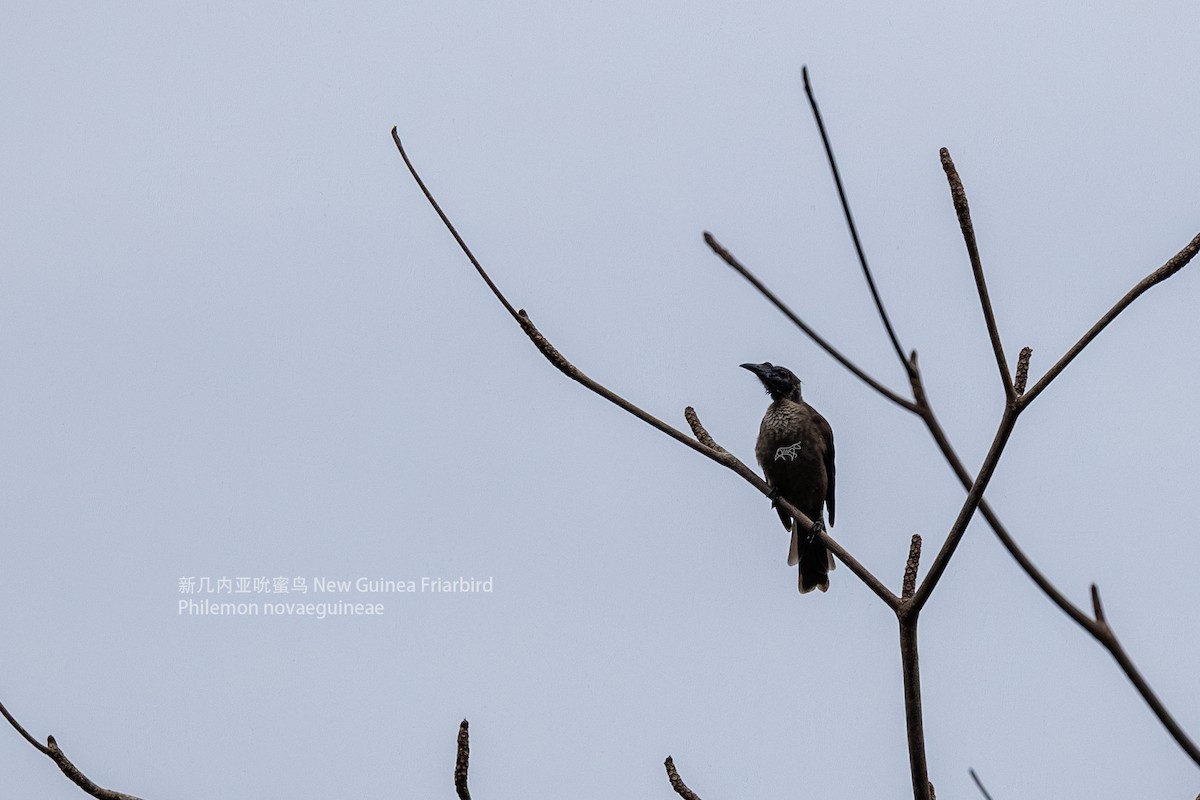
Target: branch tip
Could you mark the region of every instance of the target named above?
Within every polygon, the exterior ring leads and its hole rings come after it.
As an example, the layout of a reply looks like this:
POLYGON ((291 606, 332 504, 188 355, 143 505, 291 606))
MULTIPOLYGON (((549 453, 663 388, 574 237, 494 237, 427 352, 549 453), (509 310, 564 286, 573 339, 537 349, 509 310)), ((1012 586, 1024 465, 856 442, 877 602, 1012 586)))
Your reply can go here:
POLYGON ((911 598, 915 592, 922 545, 922 537, 918 534, 913 534, 910 544, 910 548, 904 572, 902 587, 902 599, 911 598))
POLYGON ((460 724, 457 740, 457 749, 454 772, 454 782, 457 794, 460 800, 471 800, 468 785, 469 753, 469 722, 464 718, 460 724))
POLYGON ((704 427, 693 407, 687 406, 684 411, 684 416, 696 438, 701 444, 721 454, 727 455, 729 453, 716 442, 704 427))
POLYGON ((1016 398, 1012 376, 1009 371, 999 331, 990 299, 964 186, 947 149, 943 147, 939 150, 940 159, 950 187, 953 203, 969 258, 991 345, 1008 401, 1013 402, 1016 398))
POLYGON ((969 775, 975 783, 980 792, 985 799, 986 800, 993 800, 973 768, 969 768, 969 775))
POLYGON ((668 756, 665 761, 664 764, 670 784, 676 793, 685 800, 701 800, 683 781, 679 775, 674 764, 672 756, 668 756))
POLYGON ((1024 347, 1020 352, 1016 369, 1016 374, 1014 382, 1014 390, 1016 395, 1020 396, 1024 394, 1027 384, 1032 348, 1028 347, 1024 347))
POLYGON ((903 365, 904 361, 903 350, 874 280, 853 216, 828 135, 814 94, 807 77, 807 70, 804 70, 805 82, 805 91, 813 117, 816 123, 847 226, 858 259, 881 321, 898 359, 903 365))
POLYGON ((714 252, 818 346, 863 382, 895 404, 913 413, 920 413, 916 404, 900 396, 868 374, 840 352, 817 332, 808 325, 744 265, 709 234, 706 234, 706 240, 714 252))
POLYGON ((1096 622, 1102 625, 1107 625, 1107 623, 1100 597, 1097 585, 1093 583, 1090 588, 1094 615, 1096 622))
MULTIPOLYGON (((1029 389, 1028 393, 1023 399, 1023 403, 1027 404, 1040 393, 1119 315, 1146 291, 1176 274, 1191 262, 1200 251, 1200 234, 1197 234, 1190 242, 1158 268, 1148 275, 1131 289, 1103 316, 1029 389)), ((1200 756, 1196 760, 1200 764, 1200 756)))

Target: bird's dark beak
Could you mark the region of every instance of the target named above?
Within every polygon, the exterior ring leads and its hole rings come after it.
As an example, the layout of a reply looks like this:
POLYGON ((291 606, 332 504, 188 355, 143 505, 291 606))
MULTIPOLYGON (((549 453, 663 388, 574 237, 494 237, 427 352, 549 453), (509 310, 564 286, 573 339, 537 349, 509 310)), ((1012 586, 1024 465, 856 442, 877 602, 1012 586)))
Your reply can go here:
POLYGON ((740 365, 740 367, 752 372, 761 379, 766 371, 765 365, 761 364, 745 363, 740 365))

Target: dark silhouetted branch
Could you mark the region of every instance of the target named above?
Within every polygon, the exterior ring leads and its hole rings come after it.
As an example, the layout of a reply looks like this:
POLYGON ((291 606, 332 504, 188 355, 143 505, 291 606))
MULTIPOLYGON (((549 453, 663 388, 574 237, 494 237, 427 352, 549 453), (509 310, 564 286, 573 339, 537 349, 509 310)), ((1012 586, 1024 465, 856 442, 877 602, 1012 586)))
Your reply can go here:
POLYGON ((706 244, 736 272, 768 299, 783 314, 806 334, 816 344, 853 374, 872 388, 893 402, 917 414, 918 409, 915 405, 886 387, 842 354, 819 334, 802 320, 752 273, 725 248, 719 243, 711 233, 705 232, 703 236, 706 244))
MULTIPOLYGON (((918 614, 905 615, 899 612, 900 646, 907 740, 912 781, 915 800, 933 800, 932 786, 929 781, 926 752, 924 741, 917 630, 918 614)), ((909 602, 903 600, 902 608, 909 602)))
POLYGON ((992 476, 1017 421, 1018 412, 1007 407, 994 437, 993 442, 941 549, 933 561, 925 578, 909 603, 908 613, 919 613, 939 581, 964 534, 971 519, 982 500, 983 494, 992 476))
MULTIPOLYGON (((523 309, 515 310, 474 256, 421 179, 405 150, 395 126, 391 135, 411 175, 481 277, 541 353, 563 374, 684 445, 730 469, 768 497, 771 489, 761 477, 725 449, 707 445, 660 420, 586 375, 563 356, 538 329, 523 309)), ((824 530, 821 534, 822 540, 847 567, 894 611, 900 600, 879 580, 824 530)), ((812 528, 814 522, 784 498, 777 498, 777 505, 793 516, 802 527, 812 528)), ((699 424, 693 409, 691 416, 699 424)))
POLYGON ((0 712, 8 721, 32 746, 55 762, 64 775, 78 786, 86 793, 100 800, 141 800, 135 796, 101 787, 86 776, 70 761, 57 744, 53 736, 47 736, 47 744, 43 745, 31 736, 1 703, 0 712))
MULTIPOLYGON (((985 499, 979 499, 978 509, 1002 544, 1020 567, 1050 600, 1108 650, 1160 722, 1195 763, 1200 764, 1200 750, 1184 732, 1148 685, 1108 626, 1102 626, 1062 594, 1022 550, 985 499)), ((916 351, 899 360, 909 373, 913 401, 898 396, 844 357, 825 339, 799 320, 798 315, 722 247, 717 254, 820 347, 880 395, 921 418, 939 450, 968 493, 976 483, 975 477, 965 467, 941 425, 928 399, 918 365, 916 351)), ((1030 390, 1007 404, 1020 412, 1119 314, 1148 289, 1178 272, 1192 260, 1200 249, 1200 234, 1189 244, 1133 288, 1080 339, 1030 390)), ((951 180, 952 194, 958 189, 962 194, 961 209, 967 212, 964 236, 969 230, 968 247, 974 261, 977 257, 965 194, 960 182, 951 180)), ((985 317, 989 318, 989 333, 995 328, 989 301, 985 306, 985 317)), ((838 191, 844 212, 849 213, 844 192, 838 191)), ((1007 376, 1007 364, 997 359, 1003 376, 1007 376)), ((886 308, 876 294, 876 308, 886 308)), ((886 324, 886 310, 880 310, 886 324)), ((993 341, 999 342, 998 332, 993 341)))
POLYGON ((1189 243, 1160 267, 1151 273, 1128 292, 1082 336, 1080 340, 1067 351, 1028 392, 1022 399, 1022 403, 1026 405, 1039 395, 1104 328, 1146 291, 1176 274, 1192 260, 1200 250, 1200 234, 1196 235, 1189 243))
POLYGON ((973 768, 968 770, 971 777, 985 800, 992 800, 991 796, 984 786, 973 768))
POLYGON ((1093 583, 1091 586, 1091 594, 1095 619, 1095 622, 1102 625, 1107 625, 1097 585, 1093 583))
POLYGON ((470 794, 468 786, 469 756, 469 722, 465 719, 461 722, 457 738, 457 749, 454 773, 454 782, 456 791, 460 800, 470 800, 470 794))
POLYGON ((700 800, 699 796, 688 787, 683 781, 676 770, 672 757, 668 756, 664 763, 670 784, 676 793, 685 800, 700 800))
POLYGON ((990 340, 1005 390, 1007 401, 1012 402, 1015 398, 1014 387, 1005 356, 1002 343, 991 304, 964 187, 947 149, 941 147, 940 154, 941 162, 950 186, 952 198, 969 257, 990 340))
POLYGON ((848 229, 870 291, 880 317, 899 360, 904 363, 905 359, 898 338, 882 301, 867 261, 848 201, 827 132, 809 80, 807 65, 802 70, 804 89, 823 144, 824 149, 841 203, 848 229))

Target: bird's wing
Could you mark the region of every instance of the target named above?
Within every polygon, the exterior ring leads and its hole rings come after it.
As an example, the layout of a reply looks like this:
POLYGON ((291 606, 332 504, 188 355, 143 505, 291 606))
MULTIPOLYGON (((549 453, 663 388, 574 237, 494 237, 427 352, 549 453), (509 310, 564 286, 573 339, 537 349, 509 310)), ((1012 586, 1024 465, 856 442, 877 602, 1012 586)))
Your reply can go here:
POLYGON ((833 434, 830 424, 820 415, 816 413, 815 418, 825 444, 824 462, 827 478, 827 490, 825 499, 830 527, 834 526, 835 514, 835 454, 833 434))

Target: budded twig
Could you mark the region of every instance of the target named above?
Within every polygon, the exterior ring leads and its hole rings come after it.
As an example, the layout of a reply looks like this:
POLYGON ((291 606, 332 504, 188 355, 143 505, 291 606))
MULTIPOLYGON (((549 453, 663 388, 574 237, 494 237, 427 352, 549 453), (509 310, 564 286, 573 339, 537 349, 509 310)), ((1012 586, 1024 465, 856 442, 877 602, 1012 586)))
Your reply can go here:
POLYGON ((47 744, 43 745, 30 735, 26 730, 4 706, 0 703, 0 714, 34 747, 53 761, 66 776, 86 793, 100 800, 141 800, 135 796, 101 787, 89 778, 73 764, 57 744, 53 736, 47 736, 47 744))
MULTIPOLYGON (((705 238, 716 253, 818 346, 881 396, 920 417, 952 470, 968 492, 978 483, 959 458, 928 400, 914 350, 906 360, 898 350, 898 358, 909 374, 913 400, 901 397, 843 356, 830 342, 805 323, 782 300, 726 249, 715 245, 715 238, 706 233, 705 238)), ((1088 615, 1062 594, 1021 549, 986 500, 981 497, 976 501, 980 512, 1007 551, 1049 599, 1109 651, 1127 677, 1175 741, 1195 763, 1200 764, 1200 748, 1189 738, 1152 690, 1124 650, 1111 628, 1088 615)), ((1024 349, 1019 360, 1017 381, 1010 390, 1005 376, 1007 406, 1014 416, 1030 404, 1100 332, 1144 292, 1179 272, 1200 252, 1200 234, 1131 289, 1031 388, 1022 393, 1027 376, 1030 350, 1024 349)), ((943 160, 971 261, 989 332, 1002 376, 1008 375, 978 257, 978 250, 962 183, 946 151, 943 160)), ((858 237, 828 140, 806 73, 806 90, 821 136, 851 233, 857 243, 858 237)), ((891 335, 891 324, 864 256, 859 260, 880 314, 891 335)))
MULTIPOLYGON (((660 420, 586 375, 563 356, 538 329, 523 309, 515 309, 488 275, 421 179, 405 150, 395 126, 392 130, 393 140, 406 166, 432 206, 484 281, 541 353, 563 374, 674 439, 736 473, 766 496, 771 496, 771 489, 761 477, 725 449, 718 446, 706 432, 707 444, 698 437, 694 438, 660 420)), ((847 567, 854 574, 891 608, 895 609, 900 601, 890 590, 826 531, 821 531, 821 539, 847 567)), ((812 529, 813 521, 784 498, 776 498, 776 505, 795 518, 800 525, 812 529)), ((692 409, 687 421, 695 427, 700 422, 692 409)))
POLYGON ((469 723, 465 718, 460 724, 457 739, 457 744, 454 774, 454 782, 457 795, 460 800, 471 800, 468 785, 469 759, 469 723))
POLYGON ((684 800, 700 800, 699 796, 686 785, 679 775, 674 764, 672 756, 668 756, 664 763, 669 782, 676 793, 684 800))

